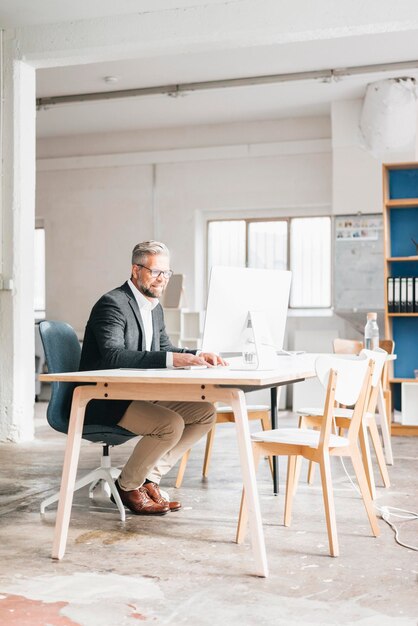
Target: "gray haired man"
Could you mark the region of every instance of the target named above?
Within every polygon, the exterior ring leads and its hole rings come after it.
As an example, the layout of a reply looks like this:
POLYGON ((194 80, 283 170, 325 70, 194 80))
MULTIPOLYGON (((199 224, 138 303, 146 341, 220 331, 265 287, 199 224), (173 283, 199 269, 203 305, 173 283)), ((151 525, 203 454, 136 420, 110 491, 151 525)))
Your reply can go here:
MULTIPOLYGON (((222 358, 212 353, 204 353, 173 346, 165 330, 163 311, 158 299, 164 291, 171 276, 169 251, 162 242, 146 241, 136 245, 132 254, 131 278, 121 286, 102 296, 94 306, 86 327, 80 365, 80 371, 126 367, 131 368, 159 368, 198 365, 216 366, 225 364, 222 358)), ((108 425, 118 425, 135 434, 142 436, 124 467, 116 483, 123 504, 137 515, 161 515, 181 508, 181 503, 167 501, 160 492, 159 485, 161 479, 184 453, 212 428, 215 418, 215 409, 212 404, 203 402, 162 402, 156 401, 93 400, 87 406, 85 423, 108 425)))

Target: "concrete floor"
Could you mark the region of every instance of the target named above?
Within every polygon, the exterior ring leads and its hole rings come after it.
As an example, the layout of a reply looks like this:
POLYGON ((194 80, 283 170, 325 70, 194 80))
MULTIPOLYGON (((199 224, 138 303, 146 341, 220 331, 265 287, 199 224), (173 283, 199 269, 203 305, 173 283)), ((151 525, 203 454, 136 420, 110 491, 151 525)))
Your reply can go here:
MULTIPOLYGON (((182 511, 151 519, 128 515, 125 525, 120 522, 116 508, 107 500, 89 500, 85 490, 76 493, 66 554, 61 563, 50 559, 55 513, 53 506, 42 521, 39 514, 39 502, 59 486, 65 438, 45 425, 46 403, 37 403, 37 440, 26 445, 0 444, 0 515, 0 624, 10 626, 130 626, 142 621, 157 624, 224 625, 233 626, 354 624, 358 626, 416 626, 418 613, 417 575, 418 571, 417 553, 396 545, 391 529, 381 520, 381 537, 373 539, 360 499, 348 482, 337 459, 333 469, 341 557, 329 558, 321 494, 317 484, 309 487, 302 481, 295 502, 292 528, 282 527, 283 493, 274 498, 267 463, 263 462, 258 477, 270 571, 269 579, 255 578, 249 543, 239 546, 233 542, 241 489, 233 424, 218 427, 209 479, 201 480, 203 441, 192 453, 181 490, 174 490, 175 470, 165 479, 164 486, 184 503, 182 511)), ((417 439, 393 438, 395 465, 390 469, 391 489, 378 488, 378 502, 417 511, 417 439)), ((80 470, 89 470, 97 464, 101 448, 85 443, 82 448, 80 470)), ((418 522, 400 523, 402 541, 418 545, 418 522)), ((128 443, 111 451, 114 464, 123 464, 132 444, 128 443)), ((282 462, 281 485, 286 471, 282 462)), ((285 417, 281 424, 292 423, 285 417)))

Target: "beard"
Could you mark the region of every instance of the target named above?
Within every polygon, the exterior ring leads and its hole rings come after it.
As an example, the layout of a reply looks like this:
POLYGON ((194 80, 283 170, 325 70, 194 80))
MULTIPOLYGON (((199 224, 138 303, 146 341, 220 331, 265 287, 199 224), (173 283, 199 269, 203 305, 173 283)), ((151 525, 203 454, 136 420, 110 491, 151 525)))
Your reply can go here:
POLYGON ((159 287, 159 286, 155 287, 149 286, 151 287, 145 287, 144 285, 140 285, 140 290, 144 296, 152 298, 159 298, 162 294, 164 290, 163 286, 159 287))

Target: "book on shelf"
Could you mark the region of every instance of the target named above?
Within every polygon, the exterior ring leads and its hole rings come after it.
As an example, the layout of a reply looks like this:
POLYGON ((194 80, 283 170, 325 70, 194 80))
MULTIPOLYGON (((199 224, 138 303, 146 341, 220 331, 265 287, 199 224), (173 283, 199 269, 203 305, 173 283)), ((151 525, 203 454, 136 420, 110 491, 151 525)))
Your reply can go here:
POLYGON ((405 277, 400 277, 400 306, 399 310, 402 314, 407 312, 407 278, 405 277))
POLYGON ((388 277, 387 282, 388 305, 388 312, 393 314, 394 310, 394 278, 392 277, 388 277))
POLYGON ((418 313, 418 277, 414 277, 414 312, 418 313))
POLYGON ((418 313, 418 277, 388 277, 387 284, 388 313, 418 313))
POLYGON ((406 282, 407 282, 406 289, 407 294, 406 295, 406 312, 410 313, 414 312, 414 278, 412 277, 407 277, 406 282))
POLYGON ((393 312, 396 313, 400 311, 400 278, 398 277, 394 277, 393 280, 394 287, 393 291, 394 295, 393 300, 393 312))

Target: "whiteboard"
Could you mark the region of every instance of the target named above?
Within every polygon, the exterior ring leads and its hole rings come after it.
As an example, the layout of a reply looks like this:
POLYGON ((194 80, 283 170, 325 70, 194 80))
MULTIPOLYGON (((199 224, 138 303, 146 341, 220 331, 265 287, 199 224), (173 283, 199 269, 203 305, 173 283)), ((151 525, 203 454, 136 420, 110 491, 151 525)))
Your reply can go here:
POLYGON ((377 233, 377 239, 345 239, 337 238, 337 224, 344 218, 356 220, 358 215, 336 217, 334 221, 334 273, 333 282, 334 304, 335 310, 365 310, 370 311, 384 309, 384 257, 383 234, 383 220, 380 214, 360 216, 364 218, 369 217, 378 224, 377 233))

